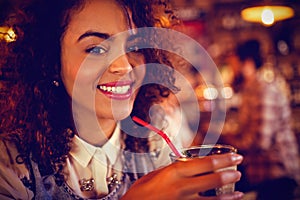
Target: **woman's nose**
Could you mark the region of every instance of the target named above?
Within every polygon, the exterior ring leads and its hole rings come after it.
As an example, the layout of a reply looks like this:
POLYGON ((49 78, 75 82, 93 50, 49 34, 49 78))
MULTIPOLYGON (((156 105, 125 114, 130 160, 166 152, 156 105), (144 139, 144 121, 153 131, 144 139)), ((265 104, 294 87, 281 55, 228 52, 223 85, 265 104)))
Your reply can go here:
POLYGON ((132 71, 132 66, 129 62, 127 55, 122 55, 119 57, 114 61, 112 63, 109 68, 109 71, 112 73, 116 74, 120 74, 122 75, 127 73, 131 71, 132 71))

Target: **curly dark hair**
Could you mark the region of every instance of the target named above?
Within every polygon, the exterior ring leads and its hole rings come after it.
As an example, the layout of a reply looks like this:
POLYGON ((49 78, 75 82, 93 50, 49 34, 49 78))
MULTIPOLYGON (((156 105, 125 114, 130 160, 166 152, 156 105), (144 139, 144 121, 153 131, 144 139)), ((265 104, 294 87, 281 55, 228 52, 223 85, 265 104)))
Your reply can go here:
MULTIPOLYGON (((18 144, 20 155, 25 162, 30 157, 38 163, 42 174, 56 173, 59 181, 63 176, 61 172, 71 146, 71 141, 76 131, 72 117, 70 99, 60 81, 60 42, 74 11, 80 10, 84 5, 85 0, 30 0, 20 4, 8 14, 6 20, 15 31, 18 37, 16 41, 5 45, 1 44, 5 50, 1 51, 0 56, 2 60, 1 65, 13 73, 13 78, 7 90, 8 94, 0 110, 0 132, 18 144)), ((148 110, 152 104, 167 96, 171 90, 175 90, 173 72, 172 68, 164 68, 153 65, 147 68, 147 79, 154 83, 163 83, 161 84, 146 84, 141 87, 131 115, 136 115, 149 121, 148 110)), ((169 6, 169 2, 162 0, 116 0, 132 11, 133 21, 137 27, 149 27, 158 26, 171 28, 177 24, 178 20, 169 6), (161 17, 167 18, 169 23, 162 22, 161 17)), ((127 135, 125 141, 127 150, 138 152, 148 151, 148 140, 127 135)), ((148 63, 161 63, 172 66, 167 57, 165 52, 161 50, 148 49, 143 52, 148 63)), ((134 126, 131 131, 136 131, 134 126)))

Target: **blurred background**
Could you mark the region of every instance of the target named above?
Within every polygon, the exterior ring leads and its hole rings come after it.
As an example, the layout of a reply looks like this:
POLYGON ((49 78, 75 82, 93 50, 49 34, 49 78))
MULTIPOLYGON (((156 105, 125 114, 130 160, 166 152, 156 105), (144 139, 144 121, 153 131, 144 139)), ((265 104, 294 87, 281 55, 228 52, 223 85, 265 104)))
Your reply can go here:
MULTIPOLYGON (((294 166, 295 170, 291 173, 296 177, 300 174, 299 169, 300 160, 298 152, 300 152, 300 0, 266 0, 262 1, 250 0, 171 0, 179 16, 183 21, 183 26, 179 30, 190 36, 203 46, 217 66, 224 83, 221 89, 219 86, 206 84, 203 78, 211 75, 202 70, 200 77, 197 70, 185 69, 183 73, 191 83, 198 100, 200 111, 200 122, 193 121, 194 117, 193 111, 187 111, 186 115, 191 127, 198 130, 193 144, 202 144, 205 138, 205 143, 215 142, 217 137, 219 137, 218 130, 214 130, 211 125, 212 114, 218 105, 217 101, 220 97, 225 99, 226 105, 223 109, 225 113, 225 122, 218 142, 230 144, 238 147, 240 153, 245 156, 244 166, 239 167, 243 174, 242 180, 236 186, 242 191, 247 191, 251 177, 259 177, 263 179, 264 175, 269 173, 276 164, 270 164, 275 157, 279 157, 276 152, 288 152, 289 156, 281 156, 282 165, 294 166), (265 82, 274 83, 277 76, 282 78, 279 85, 283 92, 277 94, 277 99, 283 99, 288 98, 287 107, 279 111, 280 103, 273 97, 267 100, 273 107, 268 107, 272 112, 262 112, 263 108, 259 109, 257 103, 263 101, 260 95, 253 96, 253 91, 260 86, 255 85, 243 91, 243 81, 238 72, 242 71, 242 66, 236 55, 236 49, 239 44, 252 39, 259 41, 261 48, 261 55, 263 59, 263 68, 262 75, 265 82), (287 118, 295 135, 295 138, 288 133, 288 128, 282 124, 284 114, 291 111, 291 117, 287 118), (243 115, 242 108, 244 108, 241 94, 248 99, 250 113, 243 115), (272 145, 264 149, 264 139, 270 136, 272 145), (249 128, 245 127, 243 121, 249 121, 249 128), (249 173, 251 162, 253 166, 253 174, 249 173), (265 125, 269 127, 263 131, 259 128, 265 125), (277 118, 277 122, 266 122, 277 118), (262 134, 255 136, 259 130, 262 134), (274 126, 279 127, 276 132, 274 126), (296 155, 295 157, 289 155, 296 155)), ((300 189, 299 185, 294 193, 287 189, 285 194, 276 194, 275 190, 280 191, 285 183, 274 179, 270 182, 261 182, 256 194, 247 193, 244 199, 286 199, 300 200, 300 189), (288 197, 293 193, 295 197, 288 197)), ((200 66, 202 58, 198 58, 200 66)))
MULTIPOLYGON (((256 39, 260 41, 263 55, 264 62, 270 65, 284 77, 288 85, 292 111, 292 125, 300 145, 300 2, 297 0, 278 1, 232 0, 171 0, 184 24, 182 31, 200 43, 207 51, 221 72, 225 88, 221 93, 226 98, 227 104, 226 123, 224 127, 224 132, 226 132, 226 128, 233 130, 237 125, 236 121, 239 99, 235 92, 240 86, 234 82, 235 68, 239 67, 233 54, 237 44, 249 39, 256 39), (274 21, 271 14, 266 13, 265 19, 261 17, 261 10, 251 12, 247 19, 242 14, 246 8, 255 7, 259 9, 265 6, 285 6, 293 11, 287 10, 273 11, 274 21), (286 14, 286 19, 278 19, 277 14, 281 17, 286 14)), ((214 87, 201 84, 194 87, 199 100, 201 112, 201 121, 199 131, 204 133, 207 129, 207 125, 205 121, 209 122, 212 107, 206 103, 214 98, 214 87), (210 90, 210 96, 205 95, 208 90, 210 90)), ((272 70, 265 75, 272 77, 272 70)))

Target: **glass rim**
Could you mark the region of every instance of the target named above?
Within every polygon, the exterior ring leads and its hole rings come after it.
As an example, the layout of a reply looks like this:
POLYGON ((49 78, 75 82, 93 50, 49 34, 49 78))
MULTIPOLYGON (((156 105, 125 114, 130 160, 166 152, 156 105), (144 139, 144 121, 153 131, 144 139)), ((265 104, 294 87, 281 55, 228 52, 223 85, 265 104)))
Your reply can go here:
MULTIPOLYGON (((197 145, 189 147, 179 149, 180 152, 183 152, 187 150, 190 150, 202 148, 206 149, 219 148, 226 148, 231 150, 233 154, 234 153, 237 153, 237 148, 234 147, 234 146, 227 144, 204 144, 202 145, 198 145, 197 147, 197 145)), ((171 157, 176 158, 179 156, 176 156, 174 152, 170 152, 169 155, 171 157)))

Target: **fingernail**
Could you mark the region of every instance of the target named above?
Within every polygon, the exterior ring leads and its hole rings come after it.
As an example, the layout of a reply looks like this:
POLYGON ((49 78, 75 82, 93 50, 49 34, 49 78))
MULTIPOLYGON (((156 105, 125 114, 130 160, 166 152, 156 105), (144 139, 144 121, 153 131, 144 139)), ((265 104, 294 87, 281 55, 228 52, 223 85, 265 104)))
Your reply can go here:
POLYGON ((238 154, 233 154, 231 158, 233 162, 237 163, 243 160, 243 156, 242 156, 238 154))
POLYGON ((244 193, 240 192, 235 192, 234 197, 234 199, 241 199, 244 195, 244 193))

